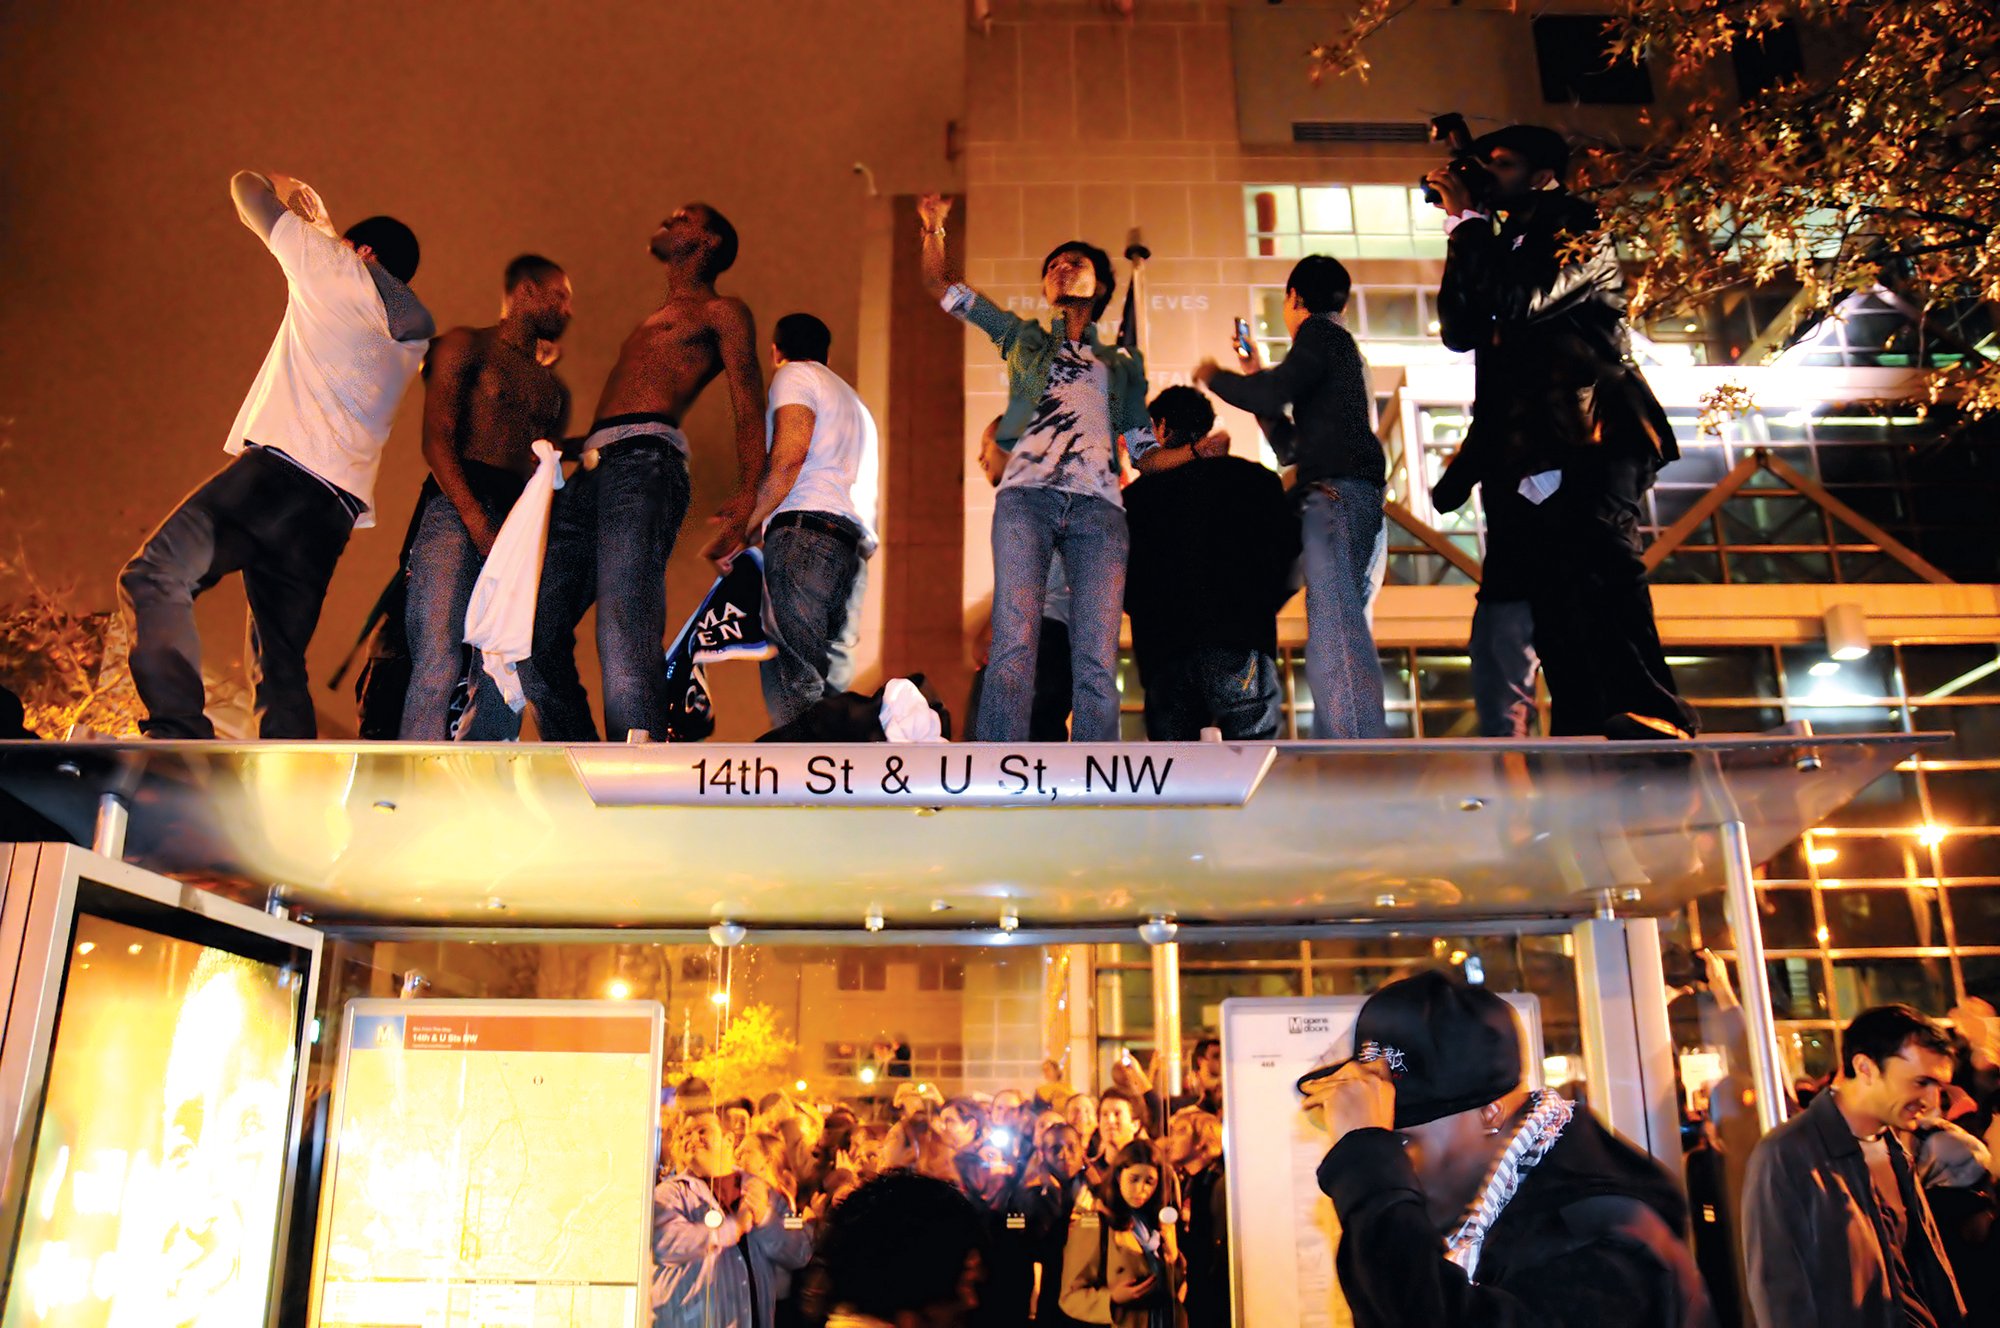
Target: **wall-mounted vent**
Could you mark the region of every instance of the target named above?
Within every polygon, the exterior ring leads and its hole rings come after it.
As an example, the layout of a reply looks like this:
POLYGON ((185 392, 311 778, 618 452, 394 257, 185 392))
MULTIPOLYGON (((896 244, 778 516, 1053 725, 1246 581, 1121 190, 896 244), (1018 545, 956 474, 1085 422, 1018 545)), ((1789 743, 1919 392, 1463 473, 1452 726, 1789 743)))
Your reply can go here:
POLYGON ((1427 124, 1381 121, 1295 121, 1292 125, 1292 140, 1299 143, 1367 142, 1374 143, 1429 143, 1427 124))

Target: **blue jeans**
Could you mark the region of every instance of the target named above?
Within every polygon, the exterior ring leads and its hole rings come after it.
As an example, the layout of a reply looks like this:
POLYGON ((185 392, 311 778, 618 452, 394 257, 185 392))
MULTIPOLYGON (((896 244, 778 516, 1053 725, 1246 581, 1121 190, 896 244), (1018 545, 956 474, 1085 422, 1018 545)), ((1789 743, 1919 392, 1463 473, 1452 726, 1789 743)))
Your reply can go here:
POLYGON ((574 630, 591 604, 597 604, 597 638, 604 680, 605 736, 623 742, 631 729, 644 729, 657 741, 666 733, 664 641, 667 624, 665 571, 691 498, 686 458, 667 440, 636 436, 604 449, 595 470, 578 469, 555 498, 539 596, 532 659, 519 670, 545 740, 568 742, 596 741, 598 736, 574 662, 574 630))
POLYGON ((1526 600, 1478 600, 1472 620, 1469 646, 1471 683, 1482 737, 1520 738, 1528 736, 1535 713, 1535 676, 1539 661, 1533 645, 1534 624, 1531 606, 1526 600))
POLYGON ((1301 512, 1308 635, 1305 666, 1313 695, 1313 738, 1376 738, 1386 736, 1382 679, 1370 619, 1377 561, 1386 558, 1387 536, 1383 511, 1384 485, 1352 479, 1321 482, 1307 495, 1301 512))
POLYGON ((1275 660, 1260 651, 1218 647, 1203 647, 1181 656, 1148 667, 1145 691, 1146 736, 1152 741, 1191 741, 1199 739, 1202 727, 1218 727, 1227 741, 1275 739, 1280 731, 1281 695, 1275 660))
POLYGON ((1072 678, 1072 741, 1113 742, 1120 737, 1119 700, 1115 676, 1129 540, 1124 510, 1100 498, 1046 487, 1003 488, 996 496, 992 530, 994 577, 991 648, 974 734, 979 741, 1027 741, 1033 708, 1038 646, 1051 557, 1058 552, 1068 573, 1072 595, 1069 625, 1072 678))
POLYGON ((129 667, 147 714, 140 727, 153 738, 213 738, 214 730, 206 716, 200 642, 193 601, 229 574, 241 571, 249 607, 249 646, 260 738, 310 739, 318 736, 305 658, 335 566, 350 537, 355 519, 327 487, 292 463, 253 446, 184 498, 119 573, 120 602, 135 624, 129 667))
POLYGON ((866 582, 866 566, 857 544, 822 530, 787 525, 769 531, 764 540, 766 627, 778 654, 760 664, 762 688, 771 727, 782 727, 805 713, 826 694, 845 690, 854 673, 852 654, 858 640, 859 615, 866 582))
MULTIPOLYGON (((404 740, 440 742, 458 738, 483 741, 507 741, 519 737, 520 716, 509 707, 475 651, 468 651, 464 641, 465 614, 483 562, 450 498, 432 490, 426 499, 409 552, 405 629, 412 670, 398 736, 404 740), (458 733, 453 734, 450 707, 454 690, 470 668, 471 705, 458 733)), ((493 501, 481 501, 496 530, 508 512, 493 501)))

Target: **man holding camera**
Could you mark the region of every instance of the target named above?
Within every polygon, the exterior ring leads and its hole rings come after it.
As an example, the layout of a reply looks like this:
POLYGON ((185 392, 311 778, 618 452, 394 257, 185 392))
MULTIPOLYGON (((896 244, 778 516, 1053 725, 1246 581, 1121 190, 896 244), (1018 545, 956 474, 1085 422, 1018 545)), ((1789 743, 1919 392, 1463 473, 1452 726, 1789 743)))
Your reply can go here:
POLYGON ((1488 531, 1506 559, 1522 563, 1534 639, 1552 700, 1551 733, 1633 739, 1689 737, 1697 726, 1693 712, 1677 695, 1658 637, 1638 539, 1641 498, 1662 466, 1679 456, 1668 420, 1631 358, 1622 269, 1592 205, 1562 189, 1570 152, 1561 135, 1540 126, 1514 125, 1486 135, 1424 180, 1446 215, 1449 249, 1438 304, 1442 340, 1449 348, 1476 353, 1474 422, 1465 442, 1432 493, 1440 511, 1460 507, 1476 483, 1485 487, 1489 512, 1504 506, 1512 519, 1488 531))

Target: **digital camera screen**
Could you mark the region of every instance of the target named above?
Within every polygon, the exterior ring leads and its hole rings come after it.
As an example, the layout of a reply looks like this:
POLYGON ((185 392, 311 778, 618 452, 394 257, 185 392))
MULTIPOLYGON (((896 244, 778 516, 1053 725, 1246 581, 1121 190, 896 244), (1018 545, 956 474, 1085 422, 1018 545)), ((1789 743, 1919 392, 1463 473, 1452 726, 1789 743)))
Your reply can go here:
POLYGON ((294 969, 81 911, 75 916, 26 1193, 0 1328, 252 1328, 265 1322, 284 1180, 304 977, 294 969))

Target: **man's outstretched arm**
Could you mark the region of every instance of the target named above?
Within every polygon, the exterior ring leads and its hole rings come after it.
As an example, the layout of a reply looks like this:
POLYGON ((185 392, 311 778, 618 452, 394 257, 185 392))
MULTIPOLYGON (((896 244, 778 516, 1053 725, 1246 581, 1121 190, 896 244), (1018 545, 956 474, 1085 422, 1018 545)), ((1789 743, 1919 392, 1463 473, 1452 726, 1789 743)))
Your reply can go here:
POLYGON ((739 487, 718 515, 728 517, 724 525, 740 527, 755 501, 757 481, 765 462, 765 435, 766 389, 758 357, 753 314, 742 300, 733 298, 720 301, 715 325, 723 373, 727 379, 734 418, 739 487))

